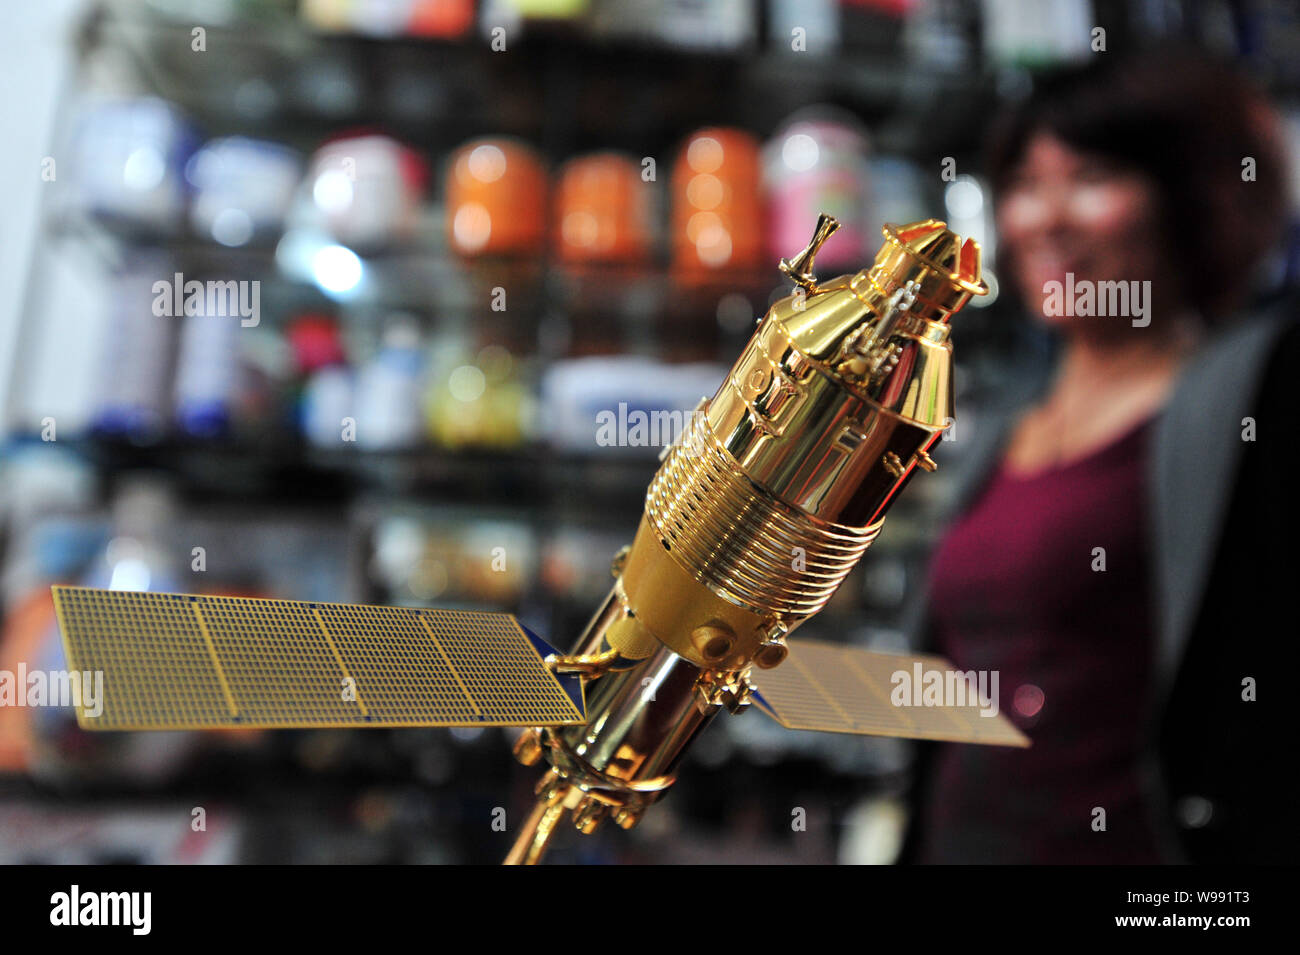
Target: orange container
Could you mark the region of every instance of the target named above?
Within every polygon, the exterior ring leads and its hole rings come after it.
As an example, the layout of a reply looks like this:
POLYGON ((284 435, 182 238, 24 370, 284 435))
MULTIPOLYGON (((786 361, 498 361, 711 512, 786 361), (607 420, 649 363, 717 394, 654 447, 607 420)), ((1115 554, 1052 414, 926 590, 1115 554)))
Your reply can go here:
POLYGON ((742 130, 726 128, 699 129, 688 138, 674 164, 671 182, 671 243, 674 274, 680 279, 697 280, 721 272, 761 269, 764 253, 760 150, 756 138, 742 130))
POLYGON ((524 143, 509 139, 493 138, 470 141, 458 149, 453 156, 447 182, 446 195, 448 237, 451 248, 465 256, 494 255, 534 255, 540 253, 545 239, 548 183, 544 164, 536 151, 524 143))
POLYGON ((556 191, 553 244, 561 261, 570 264, 635 264, 646 261, 651 246, 650 223, 650 191, 654 183, 643 181, 638 164, 632 157, 606 151, 572 159, 562 168, 556 191))

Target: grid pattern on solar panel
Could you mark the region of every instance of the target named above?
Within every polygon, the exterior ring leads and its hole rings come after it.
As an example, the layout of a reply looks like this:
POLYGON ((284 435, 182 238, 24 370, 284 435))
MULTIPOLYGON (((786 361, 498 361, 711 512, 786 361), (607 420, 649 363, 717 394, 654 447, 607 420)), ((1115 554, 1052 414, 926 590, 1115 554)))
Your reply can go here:
POLYGON ((901 670, 912 675, 914 663, 921 662, 923 671, 954 671, 951 664, 939 657, 873 653, 860 648, 800 640, 791 642, 788 659, 780 668, 756 673, 751 678, 771 715, 788 728, 898 737, 1021 746, 1029 742, 1003 715, 983 716, 973 690, 967 697, 970 706, 899 706, 892 703, 893 674, 901 670))
POLYGON ((537 650, 519 632, 518 626, 507 616, 494 623, 477 622, 471 613, 448 610, 421 611, 420 616, 444 651, 469 694, 481 709, 487 722, 517 725, 525 713, 536 713, 543 698, 555 700, 545 710, 541 724, 553 723, 574 709, 572 702, 561 690, 558 695, 549 693, 548 684, 555 684, 554 675, 538 664, 537 650), (501 680, 497 675, 503 666, 516 676, 510 681, 501 680))
MULTIPOLYGON (((466 693, 445 655, 420 625, 416 610, 345 605, 321 605, 319 612, 357 686, 361 704, 378 716, 412 709, 431 724, 461 725, 482 723, 480 712, 466 693)), ((496 615, 482 614, 480 623, 490 628, 496 615)))
POLYGON ((582 715, 513 618, 506 614, 376 607, 276 600, 127 592, 55 587, 54 596, 71 668, 104 671, 104 712, 98 719, 77 714, 83 726, 92 729, 158 729, 219 727, 554 725, 581 723, 582 715))
POLYGON ((816 653, 806 655, 805 650, 813 646, 807 640, 790 643, 790 652, 782 665, 774 669, 751 674, 751 681, 774 710, 778 720, 789 728, 817 728, 846 725, 847 715, 813 679, 811 667, 817 666, 816 653))
POLYGON ((284 600, 251 601, 243 598, 207 597, 194 602, 205 623, 238 710, 241 725, 275 724, 287 713, 304 724, 325 725, 356 722, 367 715, 354 699, 345 699, 344 678, 325 632, 308 604, 284 600))
POLYGON ((86 717, 79 710, 78 719, 86 728, 107 730, 160 725, 192 726, 225 725, 230 721, 230 706, 197 620, 184 597, 58 587, 56 591, 56 606, 65 638, 69 670, 104 673, 104 707, 99 717, 86 717), (67 639, 68 633, 96 634, 95 639, 67 639))

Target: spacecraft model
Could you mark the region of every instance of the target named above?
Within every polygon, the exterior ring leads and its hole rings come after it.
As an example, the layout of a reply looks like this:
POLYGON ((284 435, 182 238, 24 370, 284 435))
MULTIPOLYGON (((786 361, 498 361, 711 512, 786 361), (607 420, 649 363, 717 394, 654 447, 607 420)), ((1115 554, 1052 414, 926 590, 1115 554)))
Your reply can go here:
POLYGON ((823 214, 808 247, 779 267, 796 284, 793 293, 772 305, 713 398, 701 402, 649 485, 642 519, 632 544, 614 558, 612 589, 568 655, 559 652, 508 614, 54 587, 54 599, 71 670, 105 674, 98 716, 78 706, 78 722, 88 730, 462 726, 524 726, 514 754, 524 765, 547 765, 507 863, 536 863, 564 817, 587 834, 607 820, 628 829, 672 786, 683 754, 720 711, 742 712, 752 704, 788 728, 1015 746, 1029 741, 975 690, 975 680, 940 658, 876 653, 852 646, 786 638, 825 604, 881 530, 888 507, 917 470, 936 470, 928 451, 952 422, 950 318, 973 296, 985 294, 978 243, 961 239, 936 220, 883 228, 885 242, 871 267, 821 283, 813 273, 815 254, 838 224, 823 214), (916 689, 921 683, 940 688, 930 706, 916 689))

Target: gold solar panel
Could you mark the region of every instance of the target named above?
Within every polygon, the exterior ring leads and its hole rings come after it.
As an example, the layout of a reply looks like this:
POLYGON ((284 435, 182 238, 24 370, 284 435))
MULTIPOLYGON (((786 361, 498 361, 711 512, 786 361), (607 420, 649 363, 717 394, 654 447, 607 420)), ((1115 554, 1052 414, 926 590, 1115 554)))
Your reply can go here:
POLYGON ((960 672, 943 658, 877 653, 854 647, 812 641, 792 640, 787 660, 778 668, 754 672, 750 677, 756 688, 756 703, 786 728, 1025 747, 1030 741, 999 711, 996 715, 982 716, 978 694, 967 688, 936 698, 941 705, 926 705, 904 689, 937 678, 924 675, 938 670, 946 687, 956 688, 960 672), (909 705, 897 705, 893 698, 896 691, 909 705), (907 674, 907 681, 894 676, 899 673, 907 674), (919 664, 921 680, 916 679, 919 664))
POLYGON ((94 730, 146 730, 150 729, 572 725, 585 721, 580 678, 554 674, 542 661, 551 648, 505 613, 384 607, 230 597, 118 591, 56 586, 52 590, 70 670, 103 673, 103 710, 97 717, 77 707, 80 726, 94 730))

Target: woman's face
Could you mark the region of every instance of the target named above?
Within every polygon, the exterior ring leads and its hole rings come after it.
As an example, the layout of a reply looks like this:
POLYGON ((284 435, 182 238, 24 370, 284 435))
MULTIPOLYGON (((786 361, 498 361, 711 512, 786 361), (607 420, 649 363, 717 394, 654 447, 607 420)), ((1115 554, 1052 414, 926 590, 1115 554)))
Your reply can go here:
POLYGON ((1163 242, 1158 232, 1157 199, 1154 185, 1142 174, 1120 167, 1102 156, 1077 151, 1049 133, 1036 133, 1030 140, 1018 165, 1014 168, 998 204, 999 235, 1014 281, 1029 309, 1048 324, 1070 331, 1086 322, 1088 331, 1131 326, 1120 317, 1075 317, 1069 308, 1064 315, 1045 314, 1050 283, 1067 284, 1067 273, 1072 273, 1076 289, 1081 281, 1099 282, 1151 280, 1149 301, 1160 297, 1159 275, 1163 242))

